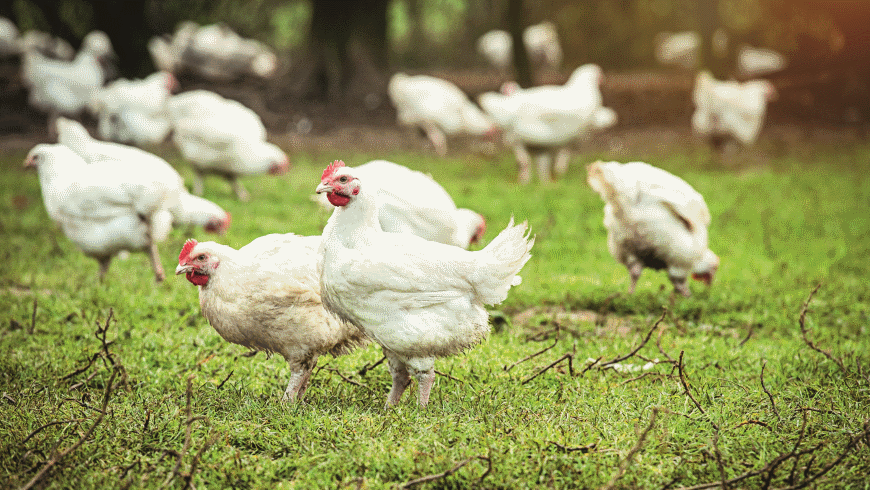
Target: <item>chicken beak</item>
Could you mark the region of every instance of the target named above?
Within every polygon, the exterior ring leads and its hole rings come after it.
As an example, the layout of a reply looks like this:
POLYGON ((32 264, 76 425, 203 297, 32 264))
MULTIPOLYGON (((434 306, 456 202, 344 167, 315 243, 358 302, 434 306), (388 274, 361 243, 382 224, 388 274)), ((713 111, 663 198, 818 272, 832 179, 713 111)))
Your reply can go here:
POLYGON ((325 183, 320 183, 317 187, 315 192, 318 194, 323 193, 328 193, 333 192, 334 188, 329 184, 325 183))
POLYGON ((193 271, 193 267, 189 265, 180 264, 176 267, 175 271, 175 275, 185 274, 189 272, 193 271))
POLYGON ((23 168, 27 169, 30 168, 35 168, 37 167, 36 160, 35 156, 31 156, 26 159, 24 163, 23 168))

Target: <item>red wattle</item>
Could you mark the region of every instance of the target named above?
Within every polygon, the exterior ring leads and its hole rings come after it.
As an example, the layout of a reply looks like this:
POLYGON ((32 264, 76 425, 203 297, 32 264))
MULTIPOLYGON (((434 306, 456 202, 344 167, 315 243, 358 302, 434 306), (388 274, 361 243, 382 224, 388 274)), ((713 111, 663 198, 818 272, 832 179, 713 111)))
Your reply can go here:
POLYGON ((209 276, 207 275, 198 273, 194 271, 190 271, 186 275, 187 280, 195 285, 199 286, 203 286, 207 284, 209 280, 209 276))
POLYGON ((335 206, 339 206, 339 207, 347 205, 351 201, 350 197, 341 195, 333 192, 327 194, 327 199, 328 197, 329 202, 335 206))

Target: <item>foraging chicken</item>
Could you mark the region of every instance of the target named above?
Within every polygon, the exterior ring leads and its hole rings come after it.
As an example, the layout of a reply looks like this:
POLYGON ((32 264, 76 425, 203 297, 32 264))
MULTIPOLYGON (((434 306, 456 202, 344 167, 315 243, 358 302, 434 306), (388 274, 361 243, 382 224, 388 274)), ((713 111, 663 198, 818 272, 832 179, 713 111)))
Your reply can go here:
POLYGON ((379 225, 377 193, 340 160, 326 167, 316 193, 324 193, 336 208, 322 234, 321 287, 325 309, 358 327, 382 346, 393 381, 387 400, 387 407, 397 404, 413 376, 418 382, 418 403, 426 407, 435 377, 434 358, 455 354, 480 342, 489 331, 487 312, 483 305, 502 303, 511 287, 520 284, 518 273, 529 258, 534 239, 528 237, 526 223, 514 227, 513 222, 482 250, 471 251, 427 240, 411 234, 383 232, 379 225))
MULTIPOLYGON (((466 249, 481 239, 486 229, 485 219, 479 214, 467 208, 457 208, 452 198, 431 176, 385 160, 374 160, 354 168, 355 175, 368 184, 376 184, 379 218, 379 224, 385 232, 410 233, 432 241, 453 245, 466 249)), ((322 193, 317 201, 329 209, 333 207, 322 193)))
POLYGON ((49 127, 53 127, 53 120, 60 115, 75 116, 82 112, 103 83, 104 72, 97 57, 89 51, 81 50, 72 61, 55 60, 47 57, 36 51, 26 51, 22 58, 22 81, 29 89, 28 103, 40 110, 49 113, 49 127))
POLYGON ((719 259, 707 246, 710 214, 703 197, 682 179, 656 167, 641 162, 621 163, 597 161, 588 167, 588 183, 605 201, 604 224, 608 231, 608 247, 612 256, 627 267, 632 281, 628 292, 633 294, 637 282, 644 268, 665 269, 676 291, 687 297, 691 294, 687 282, 688 275, 710 286, 719 265, 719 259))
POLYGON ((76 52, 68 41, 45 32, 34 30, 29 30, 22 35, 17 39, 18 49, 19 53, 34 52, 38 52, 44 56, 52 59, 69 61, 75 57, 76 52))
POLYGON ((753 80, 745 82, 715 80, 709 72, 703 71, 697 75, 693 95, 693 99, 696 109, 692 117, 692 125, 695 132, 710 137, 714 146, 721 146, 721 138, 734 138, 744 145, 750 145, 756 141, 762 127, 768 103, 776 98, 777 93, 772 84, 765 80, 753 80))
POLYGON ((759 48, 755 48, 745 45, 740 48, 737 58, 737 67, 739 75, 744 79, 765 76, 785 69, 787 63, 785 56, 778 52, 771 49, 759 48))
POLYGON ((298 401, 304 395, 312 372, 320 355, 328 353, 338 357, 364 342, 364 335, 355 327, 329 314, 323 307, 317 270, 319 236, 304 237, 291 234, 272 234, 258 238, 238 250, 212 242, 199 243, 192 239, 188 240, 181 251, 176 274, 185 274, 188 281, 199 287, 199 296, 202 313, 217 332, 227 341, 254 349, 280 353, 289 364, 292 373, 282 401, 298 401))
MULTIPOLYGON (((551 22, 542 22, 526 28, 523 32, 523 41, 530 60, 535 65, 558 69, 561 64, 563 55, 555 25, 551 22)), ((513 42, 509 32, 502 30, 493 30, 482 35, 477 41, 477 51, 492 65, 501 70, 508 70, 513 60, 513 42)))
POLYGON ((666 32, 661 32, 657 34, 655 41, 655 56, 657 61, 664 65, 676 65, 688 70, 694 70, 698 63, 699 56, 702 38, 699 33, 692 31, 684 31, 676 33, 666 32))
POLYGON ((171 228, 172 216, 169 210, 170 189, 166 189, 161 181, 151 178, 147 171, 112 160, 89 164, 67 147, 59 144, 38 144, 27 155, 25 166, 37 168, 46 209, 50 217, 58 223, 65 235, 87 255, 96 259, 99 264, 99 279, 103 279, 114 256, 123 250, 136 251, 141 250, 147 252, 158 283, 164 279, 164 271, 159 258, 157 243, 165 239, 171 228))
POLYGON ((19 32, 17 26, 8 18, 0 16, 0 57, 6 57, 18 55, 21 51, 19 37, 19 32))
POLYGON ((458 87, 448 81, 426 75, 410 76, 403 73, 396 73, 390 80, 388 86, 388 94, 397 111, 398 124, 421 129, 440 155, 444 156, 447 152, 447 135, 466 134, 491 137, 498 133, 498 128, 458 87))
POLYGON ((274 175, 283 175, 289 168, 289 159, 279 147, 266 141, 266 129, 258 115, 241 103, 223 98, 217 94, 202 90, 196 90, 174 96, 169 99, 169 112, 173 127, 172 138, 184 157, 192 163, 196 176, 193 188, 193 194, 202 195, 205 173, 213 173, 227 178, 231 184, 235 193, 241 201, 249 200, 249 195, 239 180, 239 176, 267 173, 274 175))
POLYGON ((158 144, 165 140, 171 129, 168 110, 168 100, 178 87, 178 80, 170 72, 157 72, 143 79, 137 80, 118 79, 97 92, 91 102, 91 109, 99 118, 98 129, 101 139, 142 146, 158 144))
POLYGON ((594 131, 610 127, 616 123, 616 115, 613 110, 602 106, 602 98, 599 86, 602 75, 600 67, 589 63, 575 70, 564 86, 543 86, 522 90, 515 84, 506 84, 503 88, 504 93, 485 92, 478 99, 481 106, 504 131, 506 141, 513 146, 519 167, 519 180, 523 185, 531 180, 531 160, 536 159, 539 178, 543 183, 551 179, 551 165, 559 175, 565 174, 570 156, 568 145, 576 139, 587 137, 594 131))
POLYGON ((243 38, 236 33, 228 26, 222 23, 204 26, 198 26, 195 22, 187 21, 180 24, 172 38, 154 37, 149 42, 148 47, 155 64, 159 69, 168 71, 189 70, 209 79, 217 81, 229 81, 246 74, 266 78, 274 74, 278 66, 278 58, 270 48, 256 40, 243 38))
POLYGON ((228 229, 231 219, 230 214, 211 201, 189 194, 184 186, 183 179, 170 164, 158 156, 141 149, 116 143, 104 142, 93 139, 84 127, 78 122, 64 118, 58 118, 57 123, 58 142, 69 148, 88 163, 97 163, 105 161, 111 161, 123 168, 132 168, 133 172, 146 172, 150 180, 161 183, 162 187, 167 190, 166 198, 168 209, 172 215, 174 225, 202 226, 208 232, 223 234, 228 229))

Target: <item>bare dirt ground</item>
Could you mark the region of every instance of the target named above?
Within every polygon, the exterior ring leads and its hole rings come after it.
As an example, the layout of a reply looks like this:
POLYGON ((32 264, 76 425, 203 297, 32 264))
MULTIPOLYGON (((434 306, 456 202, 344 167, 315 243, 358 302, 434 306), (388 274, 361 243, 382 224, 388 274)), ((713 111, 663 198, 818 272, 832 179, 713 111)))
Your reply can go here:
MULTIPOLYGON (((384 94, 374 94, 366 100, 339 104, 292 100, 282 94, 282 80, 244 80, 234 83, 217 84, 182 76, 182 90, 205 88, 242 102, 260 114, 270 133, 270 140, 293 151, 324 151, 342 149, 377 153, 381 151, 432 151, 418 133, 396 126, 395 112, 384 94)), ((606 73, 602 86, 604 104, 617 112, 619 121, 616 127, 581 144, 584 150, 608 152, 617 157, 621 154, 666 152, 680 146, 701 144, 690 130, 692 75, 678 72, 637 72, 633 73, 606 73)), ((795 145, 835 145, 866 141, 870 133, 867 122, 854 117, 848 99, 820 96, 819 91, 831 90, 818 84, 782 80, 774 82, 779 90, 779 98, 771 104, 759 144, 770 154, 778 154, 795 145)), ((0 151, 23 151, 38 143, 52 141, 46 126, 46 116, 26 105, 26 91, 19 78, 17 59, 0 60, 0 151)), ((498 73, 490 71, 440 71, 431 74, 453 81, 473 98, 486 91, 497 90, 504 80, 498 73)), ((486 152, 475 139, 455 138, 450 140, 451 152, 486 152)), ((549 83, 562 83, 568 74, 553 74, 542 80, 549 83)), ((83 121, 94 131, 95 121, 86 117, 83 121)))

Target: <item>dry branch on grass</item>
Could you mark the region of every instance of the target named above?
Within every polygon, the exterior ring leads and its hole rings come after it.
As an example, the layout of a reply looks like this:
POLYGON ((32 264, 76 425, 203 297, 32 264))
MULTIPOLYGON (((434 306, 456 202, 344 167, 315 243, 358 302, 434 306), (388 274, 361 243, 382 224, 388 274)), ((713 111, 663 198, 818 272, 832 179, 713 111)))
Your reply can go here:
POLYGON ((664 319, 668 312, 667 308, 664 308, 661 317, 655 322, 645 338, 637 347, 627 354, 615 358, 609 361, 599 364, 599 368, 604 368, 606 367, 628 359, 632 357, 644 347, 660 324, 664 319))
POLYGON ((484 479, 492 470, 492 463, 490 457, 486 456, 478 455, 466 459, 456 465, 452 468, 444 472, 426 476, 406 482, 397 488, 406 489, 421 484, 441 479, 451 475, 469 463, 475 460, 482 460, 487 462, 488 466, 487 470, 480 477, 476 479, 476 483, 478 483, 484 479))
POLYGON ((808 331, 805 324, 805 320, 808 306, 813 297, 821 287, 821 284, 818 284, 809 295, 802 308, 799 317, 799 325, 801 332, 802 338, 807 345, 812 349, 822 354, 837 365, 844 374, 849 374, 841 358, 838 358, 834 356, 829 352, 822 349, 814 344, 808 337, 808 331))
POLYGON ((625 473, 632 462, 633 458, 637 452, 641 450, 645 442, 646 438, 653 428, 659 411, 663 409, 660 407, 653 407, 649 422, 647 426, 640 435, 636 443, 629 451, 625 458, 620 463, 616 472, 608 483, 601 488, 601 490, 611 490, 615 488, 617 483, 625 473))
POLYGON ((219 434, 212 432, 207 440, 194 456, 191 462, 189 471, 185 472, 181 472, 181 468, 183 461, 191 446, 192 440, 192 431, 194 422, 201 420, 207 425, 209 425, 208 418, 204 416, 193 416, 191 408, 193 373, 187 377, 186 400, 186 405, 185 438, 182 450, 176 453, 176 461, 170 473, 164 481, 160 488, 167 488, 173 481, 177 477, 181 477, 185 484, 183 488, 188 488, 192 487, 192 480, 201 457, 217 440, 219 434))
POLYGON ((685 378, 683 361, 684 351, 681 350, 677 366, 680 381, 684 389, 685 393, 702 414, 704 414, 707 419, 717 432, 719 429, 718 425, 713 421, 700 404, 694 397, 685 378))
POLYGON ((382 356, 378 361, 371 365, 367 363, 357 372, 360 377, 364 377, 368 372, 372 370, 379 365, 386 361, 386 357, 382 356))
POLYGON ((778 420, 780 420, 780 415, 778 410, 774 399, 772 394, 766 387, 764 381, 764 371, 767 363, 765 359, 762 365, 760 376, 760 380, 761 386, 763 390, 767 395, 770 400, 772 409, 778 420))

